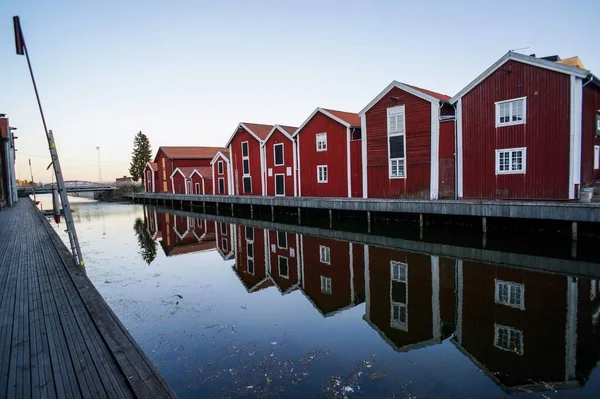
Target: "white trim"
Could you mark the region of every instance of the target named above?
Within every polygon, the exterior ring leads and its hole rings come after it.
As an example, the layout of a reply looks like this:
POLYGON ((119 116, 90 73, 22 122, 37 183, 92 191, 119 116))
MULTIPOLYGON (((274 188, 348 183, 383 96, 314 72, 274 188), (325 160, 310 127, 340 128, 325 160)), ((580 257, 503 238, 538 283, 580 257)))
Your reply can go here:
POLYGON ((297 162, 298 169, 295 178, 297 181, 297 194, 300 198, 302 196, 301 191, 302 182, 301 173, 301 158, 300 153, 301 149, 300 142, 300 136, 297 136, 296 139, 297 162))
MULTIPOLYGON (((195 183, 193 184, 194 188, 194 190, 198 196, 199 193, 200 183, 195 183)), ((203 190, 202 194, 205 194, 204 189, 204 179, 202 179, 202 182, 203 190)), ((193 183, 191 179, 190 182, 192 182, 193 183)))
POLYGON ((298 135, 299 133, 310 121, 319 112, 333 120, 341 124, 346 127, 352 127, 352 125, 330 113, 324 109, 319 107, 317 107, 310 115, 298 128, 294 133, 292 136, 294 137, 298 135))
POLYGON ((227 155, 226 157, 225 155, 222 151, 218 151, 213 158, 210 163, 210 165, 213 165, 219 158, 223 159, 226 163, 229 163, 229 159, 227 155))
POLYGON ((366 115, 361 115, 361 134, 362 140, 361 144, 362 160, 362 184, 363 198, 368 198, 368 189, 367 164, 368 160, 367 143, 367 119, 366 115))
POLYGON ((594 145, 594 170, 600 169, 600 145, 594 145))
POLYGON ((284 156, 285 147, 283 142, 279 143, 277 143, 273 145, 273 149, 274 161, 273 165, 276 166, 285 166, 285 154, 284 156), (277 164, 276 157, 276 148, 277 146, 281 146, 282 148, 282 162, 281 164, 277 164))
POLYGON ((352 196, 351 175, 352 177, 351 170, 351 151, 350 144, 351 138, 350 131, 350 127, 347 127, 346 130, 347 141, 346 145, 347 155, 347 188, 348 198, 351 198, 352 196))
POLYGON ((260 146, 259 148, 260 158, 261 172, 260 170, 261 182, 261 191, 263 196, 267 195, 266 178, 266 150, 264 146, 260 146))
POLYGON ((262 140, 250 129, 243 123, 239 123, 231 136, 225 145, 225 147, 229 147, 233 139, 238 132, 240 128, 242 128, 258 141, 260 143, 262 143, 262 140))
POLYGON ((292 140, 292 152, 293 157, 292 174, 293 179, 294 183, 293 187, 294 189, 294 196, 298 196, 297 170, 297 162, 298 164, 297 155, 297 148, 296 141, 292 140))
POLYGON ((565 382, 576 378, 577 352, 577 337, 578 307, 578 278, 566 277, 567 281, 567 293, 566 295, 567 309, 565 335, 565 382))
MULTIPOLYGON (((524 97, 514 98, 495 102, 495 127, 498 128, 509 126, 517 125, 526 124, 527 116, 526 118, 527 112, 527 98, 525 95, 524 97), (501 104, 517 102, 518 101, 523 101, 522 119, 518 121, 514 121, 510 120, 508 122, 500 123, 500 106, 501 104)), ((512 105, 509 116, 511 120, 513 115, 512 109, 512 105)))
POLYGON ((354 268, 353 255, 353 246, 352 242, 349 242, 349 262, 350 284, 350 304, 354 304, 355 296, 354 277, 354 273, 353 266, 354 268))
POLYGON ((575 67, 568 66, 545 60, 509 51, 509 52, 502 57, 470 83, 448 101, 453 104, 470 91, 490 75, 510 60, 519 62, 562 73, 568 74, 580 78, 586 78, 590 73, 589 71, 575 67))
POLYGON ((517 148, 504 148, 495 150, 495 175, 525 174, 527 169, 527 147, 519 147, 517 148), (512 151, 522 151, 522 170, 512 170, 512 151), (509 170, 505 171, 500 171, 500 153, 504 153, 509 151, 509 170))
POLYGON ((273 175, 274 189, 274 195, 277 196, 286 196, 285 183, 285 177, 286 177, 285 173, 277 173, 273 175), (282 176, 283 178, 283 193, 281 194, 277 194, 277 186, 276 184, 277 180, 277 176, 282 176))
POLYGON ((394 88, 397 88, 415 96, 432 103, 438 104, 444 101, 413 88, 403 83, 394 80, 382 91, 365 107, 359 112, 360 117, 361 116, 365 115, 367 111, 371 108, 385 96, 388 92, 394 88))
POLYGON ((215 175, 215 168, 214 164, 211 163, 211 167, 212 181, 212 186, 213 186, 212 190, 212 194, 214 195, 216 194, 216 190, 215 183, 216 182, 215 175))
POLYGON ((223 175, 225 173, 224 168, 224 162, 223 160, 219 160, 217 163, 217 171, 218 175, 223 175))
POLYGON ((278 275, 283 278, 288 279, 289 279, 289 258, 286 256, 278 255, 278 265, 277 263, 278 271, 278 275), (287 275, 285 275, 281 274, 280 263, 280 259, 286 259, 287 269, 287 275))
POLYGON ((303 246, 303 234, 300 234, 300 257, 299 261, 301 262, 301 274, 299 277, 301 280, 301 284, 303 292, 305 288, 305 272, 304 265, 303 246))
POLYGON ((320 264, 321 263, 331 265, 331 248, 328 246, 323 245, 319 245, 320 264), (323 253, 326 253, 327 255, 326 257, 322 257, 323 253))
MULTIPOLYGON (((406 179, 407 175, 407 162, 406 133, 406 110, 405 105, 397 105, 399 106, 389 107, 386 110, 386 120, 387 142, 387 148, 388 156, 387 160, 388 174, 388 179, 406 179), (396 109, 401 110, 403 125, 403 132, 399 134, 390 135, 389 127, 390 111, 396 109), (400 158, 391 158, 390 137, 396 137, 398 136, 403 136, 403 143, 404 157, 400 158), (392 176, 392 160, 399 162, 401 159, 403 162, 403 172, 404 172, 402 176, 392 176)), ((398 171, 399 166, 398 164, 397 169, 398 171)))
POLYGON ((326 165, 317 165, 317 183, 321 184, 325 184, 328 183, 328 166, 326 165), (320 179, 320 168, 324 168, 326 177, 324 180, 320 179))
POLYGON ((280 132, 290 140, 293 141, 293 135, 295 131, 291 134, 286 131, 281 125, 277 124, 273 126, 273 127, 263 141, 264 145, 274 133, 275 131, 279 131, 280 132))
POLYGON ((224 182, 224 177, 218 177, 217 180, 217 188, 220 188, 220 181, 223 181, 223 193, 217 192, 220 195, 225 195, 226 193, 226 188, 224 182))
POLYGON ((575 185, 581 185, 581 159, 582 137, 582 79, 575 76, 571 76, 570 83, 570 118, 569 153, 569 188, 568 186, 569 199, 575 199, 577 194, 575 191, 575 185))
POLYGON ((434 200, 438 199, 439 185, 439 149, 440 127, 439 116, 440 106, 433 103, 431 105, 431 145, 430 176, 430 199, 434 200))
POLYGON ((439 258, 438 256, 433 256, 432 254, 431 259, 432 292, 432 339, 439 340, 441 336, 441 328, 440 305, 440 281, 439 258))
POLYGON ((364 245, 364 265, 365 287, 365 308, 366 318, 370 321, 370 307, 371 303, 370 296, 370 281, 369 258, 369 245, 364 245))
POLYGON ((462 346, 462 333, 463 311, 463 261, 459 259, 456 262, 456 280, 457 302, 457 318, 455 332, 455 336, 457 340, 458 344, 462 346))
POLYGON ((459 98, 456 104, 456 146, 457 168, 456 172, 457 184, 457 191, 456 195, 458 199, 463 197, 463 137, 462 114, 462 100, 463 99, 459 98))

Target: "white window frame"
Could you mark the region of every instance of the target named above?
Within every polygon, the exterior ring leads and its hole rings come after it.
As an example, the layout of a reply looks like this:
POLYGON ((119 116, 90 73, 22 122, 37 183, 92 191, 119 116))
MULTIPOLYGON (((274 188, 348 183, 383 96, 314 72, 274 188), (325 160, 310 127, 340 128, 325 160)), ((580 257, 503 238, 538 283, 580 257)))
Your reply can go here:
POLYGON ((187 220, 187 225, 189 230, 193 229, 194 227, 194 218, 188 217, 187 220))
POLYGON ((217 188, 218 194, 226 194, 225 189, 224 179, 225 178, 221 177, 219 178, 218 179, 218 186, 217 188), (223 189, 221 193, 221 190, 221 182, 223 182, 223 189))
MULTIPOLYGON (((390 314, 390 326, 393 328, 405 331, 408 331, 408 308, 407 303, 403 303, 399 302, 391 301, 390 314), (405 309, 405 321, 403 322, 400 320, 394 319, 394 307, 403 308, 405 309)), ((400 310, 398 312, 400 315, 400 310)))
POLYGON ((516 148, 495 149, 495 175, 514 174, 526 174, 527 158, 527 147, 520 147, 516 148), (522 170, 516 170, 500 171, 500 154, 508 152, 509 154, 509 168, 512 168, 513 156, 513 151, 522 151, 522 170))
POLYGON ((330 247, 322 245, 319 245, 320 261, 322 263, 329 265, 331 264, 331 254, 330 247))
POLYGON ((227 238, 222 238, 222 249, 224 252, 228 252, 228 242, 227 238))
POLYGON ((227 234, 227 225, 225 223, 221 223, 220 226, 221 235, 226 236, 227 234))
POLYGON ((251 194, 252 192, 252 179, 250 175, 243 175, 242 178, 242 192, 245 194, 251 194), (245 187, 244 183, 244 179, 249 179, 250 183, 249 191, 247 193, 244 189, 245 187))
POLYGON ((594 169, 600 169, 600 145, 594 145, 594 169))
POLYGON ((192 191, 192 182, 191 180, 187 180, 185 181, 186 189, 186 194, 193 194, 192 191))
POLYGON ((407 175, 407 165, 406 128, 406 114, 404 105, 400 105, 393 107, 387 108, 386 120, 387 132, 388 165, 388 177, 391 179, 405 179, 407 175), (404 158, 391 158, 390 138, 399 136, 403 136, 404 158), (391 113, 401 113, 403 116, 403 126, 402 133, 390 133, 390 127, 389 122, 391 113), (403 175, 392 175, 392 165, 395 161, 398 170, 401 162, 403 165, 403 175), (398 110, 401 112, 393 112, 398 110))
POLYGON ((408 264, 403 262, 395 261, 391 260, 393 261, 390 261, 390 275, 391 281, 396 281, 400 282, 407 283, 408 277, 408 264), (396 268, 400 269, 398 273, 399 278, 394 278, 394 269, 396 268), (401 275, 400 270, 404 268, 404 279, 400 278, 401 275))
POLYGON ((276 232, 277 236, 277 248, 282 249, 287 249, 288 247, 287 233, 284 231, 278 231, 276 232), (279 235, 283 233, 283 237, 285 237, 285 246, 280 246, 279 243, 280 245, 279 235))
POLYGON ((319 152, 326 152, 327 150, 327 132, 323 132, 321 133, 317 133, 315 137, 316 139, 316 151, 319 152), (321 146, 318 145, 321 144, 321 146))
POLYGON ((194 183, 195 192, 197 195, 200 194, 200 183, 194 183))
POLYGON ((408 331, 408 264, 404 262, 390 260, 390 283, 389 287, 390 313, 390 327, 404 331, 408 331), (405 303, 394 301, 392 292, 393 286, 392 282, 396 281, 405 284, 405 303), (394 307, 405 308, 405 320, 404 322, 394 319, 394 307), (394 277, 394 269, 398 267, 398 278, 394 277), (401 269, 404 269, 404 278, 402 278, 401 269))
POLYGON ((274 164, 274 166, 281 166, 285 165, 285 160, 284 149, 285 151, 284 143, 278 143, 273 146, 274 164), (276 149, 279 145, 281 147, 282 157, 282 161, 281 163, 277 163, 276 153, 276 149))
POLYGON ((506 351, 522 356, 524 352, 523 331, 509 326, 502 325, 495 323, 494 326, 494 341, 493 343, 495 347, 501 350, 506 351), (500 330, 506 330, 508 335, 508 342, 510 346, 510 336, 512 332, 519 332, 519 337, 520 351, 516 351, 510 348, 505 347, 499 344, 500 330))
POLYGON ((328 183, 328 166, 326 165, 317 165, 317 182, 320 183, 328 183), (324 175, 325 179, 321 179, 321 171, 324 170, 324 175))
POLYGON ((243 177, 250 176, 251 170, 251 166, 249 160, 250 151, 249 150, 249 141, 245 141, 241 143, 242 165, 242 175, 243 177), (244 160, 248 161, 248 171, 246 174, 244 171, 244 160), (244 144, 246 144, 247 150, 247 154, 245 157, 243 154, 243 150, 244 144))
POLYGON ((321 275, 320 277, 321 285, 321 292, 330 295, 332 295, 332 281, 331 277, 329 277, 321 275))
POLYGON ((495 279, 495 303, 510 307, 516 308, 521 310, 525 310, 525 286, 524 284, 508 281, 503 280, 495 279), (520 304, 510 303, 510 299, 512 295, 513 290, 517 290, 515 289, 520 288, 520 294, 519 296, 520 304), (500 291, 502 286, 508 286, 508 299, 507 301, 500 299, 500 291))
POLYGON ((284 278, 289 279, 289 261, 288 257, 284 256, 278 255, 278 272, 279 276, 284 278), (285 275, 281 273, 281 259, 285 259, 286 260, 287 268, 287 274, 285 275))
POLYGON ((275 196, 285 196, 285 174, 283 173, 279 173, 274 175, 274 188, 275 196), (283 190, 281 194, 277 194, 277 176, 282 176, 283 178, 283 190))
POLYGON ((526 124, 527 106, 527 97, 521 97, 495 102, 495 128, 515 125, 526 124), (518 101, 523 101, 523 116, 522 120, 518 121, 512 121, 513 116, 513 103, 518 101), (511 103, 509 109, 509 118, 512 119, 508 122, 500 123, 500 108, 501 104, 505 104, 507 103, 511 103))
POLYGON ((222 161, 218 161, 218 175, 223 175, 224 173, 224 162, 222 161))

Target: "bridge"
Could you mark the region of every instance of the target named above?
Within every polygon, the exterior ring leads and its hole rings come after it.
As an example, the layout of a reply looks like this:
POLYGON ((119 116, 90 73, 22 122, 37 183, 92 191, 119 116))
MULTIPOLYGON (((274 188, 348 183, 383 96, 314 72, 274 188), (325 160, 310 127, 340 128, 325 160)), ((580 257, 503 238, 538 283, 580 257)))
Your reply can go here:
MULTIPOLYGON (((75 180, 68 181, 65 181, 65 186, 68 194, 83 193, 106 192, 115 190, 117 188, 115 182, 95 182, 75 180)), ((35 193, 38 194, 52 193, 52 188, 56 186, 56 182, 51 184, 45 184, 41 186, 35 187, 35 193)), ((18 187, 18 192, 20 196, 26 196, 33 193, 33 187, 28 186, 26 187, 18 187)))

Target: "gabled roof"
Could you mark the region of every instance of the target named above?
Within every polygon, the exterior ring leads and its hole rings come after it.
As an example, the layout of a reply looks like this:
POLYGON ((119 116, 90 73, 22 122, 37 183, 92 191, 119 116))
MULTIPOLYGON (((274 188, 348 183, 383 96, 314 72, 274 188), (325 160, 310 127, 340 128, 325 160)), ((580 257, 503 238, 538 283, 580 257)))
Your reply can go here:
POLYGON ((156 172, 158 169, 158 164, 155 162, 148 162, 146 165, 147 168, 148 166, 152 169, 151 170, 156 172))
MULTIPOLYGON (((162 151, 168 159, 212 159, 217 152, 225 150, 225 148, 221 147, 208 147, 174 146, 162 146, 158 148, 157 154, 162 151)), ((156 156, 155 159, 156 162, 156 156)))
POLYGON ((258 124, 254 123, 240 122, 228 141, 225 146, 228 147, 240 128, 245 130, 249 133, 258 141, 262 143, 268 135, 273 127, 273 125, 258 124))
POLYGON ((581 78, 585 78, 590 75, 590 72, 584 69, 566 65, 522 54, 509 51, 480 75, 450 99, 450 103, 455 103, 460 98, 469 92, 480 83, 503 65, 510 60, 523 63, 558 72, 574 76, 581 78))
POLYGON ((191 174, 195 173, 199 174, 202 178, 212 180, 212 167, 197 167, 193 173, 191 174))
POLYGON ((229 151, 227 150, 223 150, 225 151, 221 151, 217 152, 213 158, 210 163, 212 166, 219 158, 223 158, 226 162, 229 162, 229 151))
POLYGON ((348 128, 353 127, 361 127, 360 120, 357 114, 352 113, 343 111, 332 110, 319 107, 312 112, 309 116, 296 130, 293 135, 294 138, 318 112, 330 118, 348 128))
POLYGON ((171 178, 177 173, 181 174, 184 178, 190 178, 190 177, 196 169, 195 167, 177 167, 173 172, 170 177, 171 178))
POLYGON ((392 88, 397 88, 415 96, 435 104, 442 102, 447 102, 451 99, 449 96, 425 89, 418 87, 399 82, 394 80, 382 91, 364 108, 359 113, 359 115, 363 115, 386 95, 392 88))
POLYGON ((288 138, 293 141, 293 135, 298 128, 289 126, 275 124, 271 130, 265 138, 262 144, 266 143, 267 140, 271 137, 274 132, 278 130, 288 138))

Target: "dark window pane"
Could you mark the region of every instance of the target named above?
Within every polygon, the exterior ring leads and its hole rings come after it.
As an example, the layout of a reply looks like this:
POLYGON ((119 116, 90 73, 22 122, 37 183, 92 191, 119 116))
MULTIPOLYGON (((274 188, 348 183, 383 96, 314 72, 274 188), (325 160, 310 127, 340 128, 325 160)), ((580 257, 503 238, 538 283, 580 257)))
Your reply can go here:
POLYGON ((243 142, 242 145, 242 156, 246 157, 247 155, 248 157, 248 144, 247 142, 243 142))
POLYGON ((279 145, 275 146, 275 164, 277 165, 281 165, 284 163, 283 152, 283 145, 279 145))
POLYGON ((218 172, 219 174, 223 174, 223 162, 221 161, 219 161, 218 166, 218 172))
POLYGON ((353 129, 351 135, 351 140, 361 140, 361 130, 359 129, 353 129))
POLYGON ((247 269, 248 273, 253 274, 254 274, 254 264, 253 260, 249 259, 247 261, 247 269))
POLYGON ((249 174, 249 161, 248 159, 244 159, 243 162, 243 174, 249 174))
POLYGON ((287 248, 287 233, 283 231, 281 231, 277 233, 278 235, 278 247, 283 248, 287 248))
POLYGON ((254 231, 252 227, 246 227, 246 239, 249 240, 253 240, 254 238, 254 231))
POLYGON ((224 179, 219 179, 219 194, 224 194, 224 179))
POLYGON ((284 175, 279 174, 275 176, 276 194, 279 195, 283 195, 284 193, 284 175))
POLYGON ((389 138, 390 152, 390 157, 391 159, 398 158, 404 158, 405 154, 404 143, 404 136, 402 135, 400 136, 394 136, 389 138))
POLYGON ((243 178, 243 187, 244 193, 251 193, 251 179, 249 176, 243 178))
POLYGON ((282 276, 288 276, 288 259, 285 257, 279 257, 279 274, 282 276))

